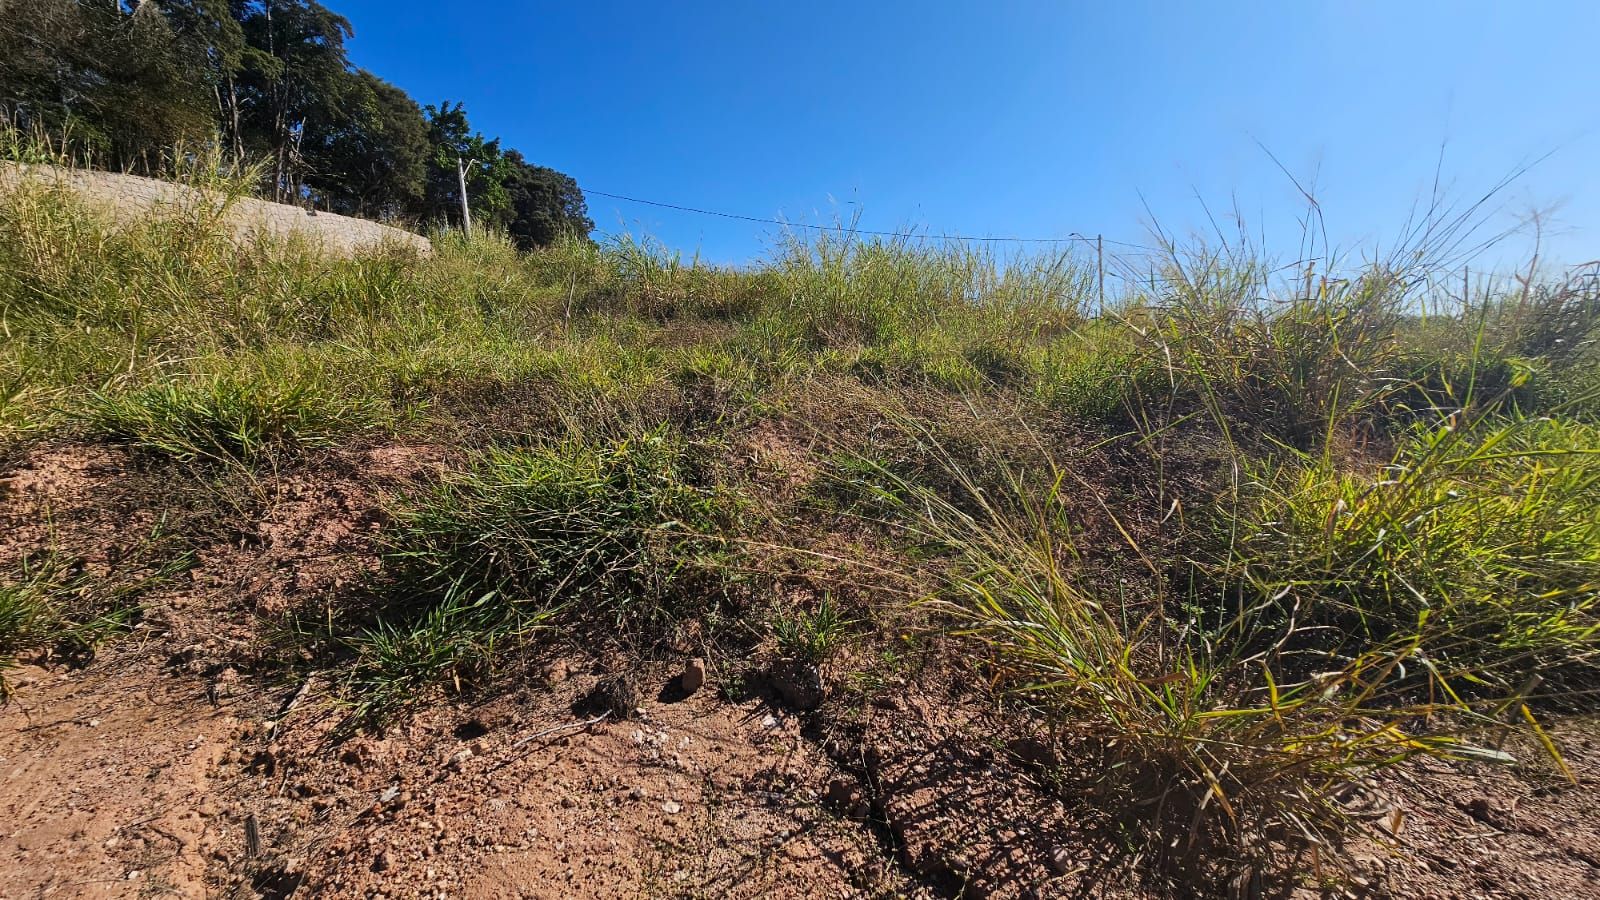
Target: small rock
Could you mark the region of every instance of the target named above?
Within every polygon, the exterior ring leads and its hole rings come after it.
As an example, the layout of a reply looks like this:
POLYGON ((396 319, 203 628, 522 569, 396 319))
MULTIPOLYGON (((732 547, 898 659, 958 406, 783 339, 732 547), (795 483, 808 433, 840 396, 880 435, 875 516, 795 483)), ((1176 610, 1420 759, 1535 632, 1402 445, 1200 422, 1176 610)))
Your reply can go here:
POLYGON ((1071 871, 1072 865, 1072 855, 1064 848, 1058 848, 1051 853, 1049 860, 1049 867, 1056 875, 1064 875, 1071 871))
POLYGON ((684 670, 679 678, 679 686, 686 696, 694 693, 704 684, 706 675, 704 659, 699 658, 692 658, 686 662, 684 670))
POLYGON ((570 676, 570 665, 564 660, 556 660, 545 666, 541 672, 541 679, 546 686, 552 687, 565 681, 570 676))
POLYGON ((615 720, 634 719, 638 714, 639 693, 631 678, 625 674, 620 673, 602 678, 584 698, 582 705, 596 713, 609 713, 611 718, 615 720))
POLYGON ((1008 749, 1012 755, 1025 764, 1046 771, 1051 771, 1061 768, 1062 759, 1053 742, 1038 737, 1028 737, 1014 740, 1008 743, 1008 749))
POLYGON ((825 693, 820 670, 815 664, 803 659, 784 658, 775 661, 769 669, 768 675, 771 685, 787 705, 798 710, 814 710, 821 706, 825 693))
POLYGON ((670 815, 675 815, 679 813, 682 808, 680 804, 673 800, 667 800, 661 805, 664 812, 670 815))

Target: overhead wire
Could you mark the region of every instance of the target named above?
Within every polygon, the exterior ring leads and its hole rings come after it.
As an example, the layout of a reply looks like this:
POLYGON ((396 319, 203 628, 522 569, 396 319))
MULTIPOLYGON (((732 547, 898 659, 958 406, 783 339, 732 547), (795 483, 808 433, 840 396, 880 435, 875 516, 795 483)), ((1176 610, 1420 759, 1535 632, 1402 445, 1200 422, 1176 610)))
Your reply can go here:
POLYGON ((1155 252, 1157 248, 1130 242, 1101 237, 1089 237, 1075 232, 1066 237, 1054 238, 1037 238, 1010 236, 996 236, 984 237, 948 234, 934 235, 925 233, 873 230, 842 226, 831 226, 787 221, 782 219, 751 216, 647 199, 592 189, 584 188, 585 194, 654 207, 758 224, 823 231, 839 231, 860 235, 899 238, 922 239, 933 237, 943 240, 971 242, 1016 243, 1049 243, 1054 244, 1078 242, 1094 245, 1099 240, 1106 244, 1127 247, 1147 252, 1155 252))

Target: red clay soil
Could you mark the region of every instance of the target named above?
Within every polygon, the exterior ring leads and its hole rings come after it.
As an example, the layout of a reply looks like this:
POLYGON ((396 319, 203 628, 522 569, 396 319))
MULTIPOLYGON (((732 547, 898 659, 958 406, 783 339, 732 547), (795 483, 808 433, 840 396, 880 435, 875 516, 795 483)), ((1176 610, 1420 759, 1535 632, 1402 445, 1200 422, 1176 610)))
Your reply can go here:
MULTIPOLYGON (((342 590, 374 564, 371 543, 386 495, 430 476, 442 455, 427 448, 354 449, 284 480, 258 502, 249 528, 198 536, 195 570, 145 597, 145 622, 80 668, 42 657, 10 674, 17 695, 0 712, 0 897, 678 897, 1172 897, 1205 893, 1159 881, 1100 824, 1108 817, 1088 799, 1049 791, 996 735, 997 713, 935 675, 866 695, 837 690, 820 711, 794 714, 760 692, 729 700, 734 675, 712 663, 707 684, 685 698, 672 689, 681 662, 667 661, 628 672, 641 690, 637 719, 598 719, 579 700, 619 663, 588 658, 580 649, 480 704, 433 702, 381 735, 347 733, 327 675, 293 676, 255 662, 252 633, 287 606, 342 590)), ((1570 787, 1547 772, 1432 763, 1390 774, 1367 790, 1378 807, 1403 812, 1392 844, 1357 847, 1350 875, 1303 869, 1298 886, 1276 890, 1246 881, 1212 893, 1243 898, 1256 895, 1539 898, 1600 896, 1600 741, 1592 724, 1569 720, 1557 732, 1580 784, 1570 787)), ((0 563, 52 546, 109 570, 160 508, 126 453, 91 446, 36 449, 10 477, 0 501, 0 563)))

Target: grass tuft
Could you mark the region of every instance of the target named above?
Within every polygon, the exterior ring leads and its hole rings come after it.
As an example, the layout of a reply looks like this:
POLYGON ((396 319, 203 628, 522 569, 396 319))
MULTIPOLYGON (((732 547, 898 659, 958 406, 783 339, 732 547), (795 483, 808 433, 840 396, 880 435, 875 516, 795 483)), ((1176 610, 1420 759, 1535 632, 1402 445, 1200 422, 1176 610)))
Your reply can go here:
POLYGON ((373 404, 345 397, 316 382, 303 379, 242 378, 235 376, 209 376, 164 382, 122 393, 92 393, 79 415, 94 432, 110 440, 121 441, 186 462, 199 461, 253 465, 268 459, 290 456, 308 448, 333 446, 339 438, 371 427, 380 417, 373 404))

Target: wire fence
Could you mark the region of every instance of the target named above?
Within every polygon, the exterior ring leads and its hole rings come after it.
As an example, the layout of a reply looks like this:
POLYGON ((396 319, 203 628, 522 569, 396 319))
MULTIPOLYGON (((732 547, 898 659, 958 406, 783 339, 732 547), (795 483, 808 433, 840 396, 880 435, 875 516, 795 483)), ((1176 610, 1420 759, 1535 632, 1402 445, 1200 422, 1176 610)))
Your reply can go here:
MULTIPOLYGON (((1062 237, 985 236, 945 233, 863 229, 850 224, 825 225, 791 221, 782 218, 745 215, 585 188, 584 194, 651 207, 761 225, 780 229, 912 241, 992 245, 1081 246, 1094 252, 1098 303, 1102 311, 1107 306, 1107 278, 1113 290, 1159 298, 1189 285, 1189 278, 1175 262, 1179 254, 1173 245, 1159 246, 1073 231, 1062 237)), ((1470 304, 1475 298, 1484 299, 1515 284, 1519 276, 1498 271, 1478 270, 1462 265, 1458 273, 1450 267, 1425 273, 1425 291, 1434 297, 1470 304)), ((1302 283, 1307 294, 1336 282, 1326 255, 1300 258, 1259 272, 1264 279, 1279 275, 1289 283, 1302 283)), ((1587 277, 1593 282, 1599 261, 1571 267, 1568 277, 1587 277)))

